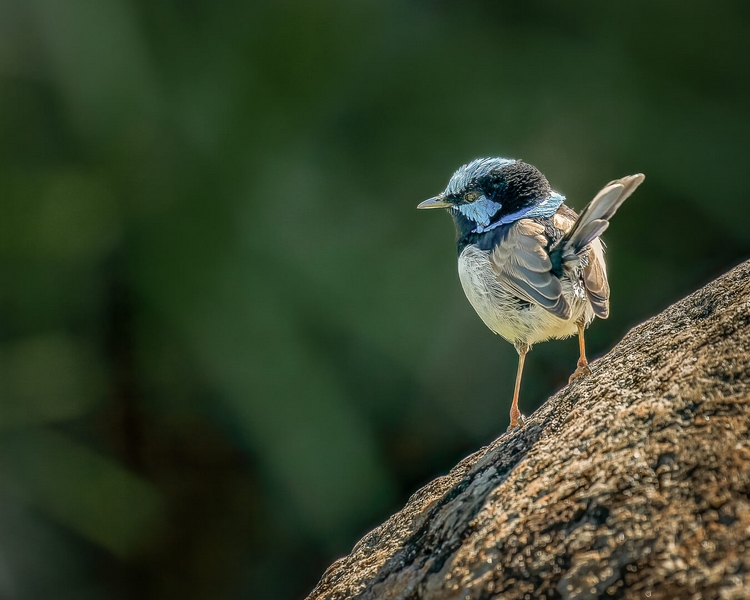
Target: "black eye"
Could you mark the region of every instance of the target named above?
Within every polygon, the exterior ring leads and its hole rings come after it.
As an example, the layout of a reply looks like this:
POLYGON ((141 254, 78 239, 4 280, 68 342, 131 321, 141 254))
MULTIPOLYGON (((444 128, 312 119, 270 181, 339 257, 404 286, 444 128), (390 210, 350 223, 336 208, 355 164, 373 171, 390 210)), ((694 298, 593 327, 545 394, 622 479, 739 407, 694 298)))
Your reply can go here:
POLYGON ((479 193, 477 192, 468 192, 464 197, 467 203, 468 202, 474 202, 479 197, 479 193))

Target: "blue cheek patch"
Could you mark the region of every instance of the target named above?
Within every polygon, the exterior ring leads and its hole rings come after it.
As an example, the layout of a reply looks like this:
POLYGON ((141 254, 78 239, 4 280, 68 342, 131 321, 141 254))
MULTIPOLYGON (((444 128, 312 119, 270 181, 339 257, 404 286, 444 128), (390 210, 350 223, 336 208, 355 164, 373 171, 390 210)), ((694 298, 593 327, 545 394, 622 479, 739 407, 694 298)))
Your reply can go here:
POLYGON ((463 215, 477 224, 477 226, 474 232, 480 233, 488 229, 493 216, 501 209, 502 205, 483 196, 474 202, 469 204, 460 205, 456 207, 463 215))
POLYGON ((527 207, 508 215, 504 215, 498 220, 488 227, 487 224, 479 224, 473 233, 481 233, 492 229, 501 225, 512 223, 523 218, 545 218, 553 216, 565 200, 565 196, 555 192, 553 192, 548 198, 537 204, 527 207))

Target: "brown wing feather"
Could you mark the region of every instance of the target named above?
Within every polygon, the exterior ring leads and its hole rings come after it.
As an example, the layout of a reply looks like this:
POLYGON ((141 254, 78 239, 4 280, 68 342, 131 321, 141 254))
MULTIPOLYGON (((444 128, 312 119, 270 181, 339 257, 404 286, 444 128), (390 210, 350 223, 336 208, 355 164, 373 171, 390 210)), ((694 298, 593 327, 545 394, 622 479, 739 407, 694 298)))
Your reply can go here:
POLYGON ((551 273, 552 264, 545 249, 547 242, 542 225, 531 220, 522 219, 509 228, 491 254, 491 258, 493 269, 499 281, 516 296, 525 301, 542 306, 551 313, 563 319, 570 318, 571 308, 563 296, 561 283, 557 277, 551 273))
POLYGON ((595 314, 602 319, 607 319, 609 312, 609 300, 610 292, 603 255, 603 249, 600 239, 595 239, 590 244, 587 253, 587 264, 582 270, 582 277, 588 298, 595 314))
MULTIPOLYGON (((597 238, 591 242, 581 258, 581 263, 586 265, 582 270, 581 275, 586 293, 595 315, 604 319, 608 317, 609 311, 609 300, 610 292, 604 259, 603 243, 597 238)), ((565 232, 570 231, 578 217, 577 213, 568 207, 563 205, 555 216, 555 226, 565 232)))

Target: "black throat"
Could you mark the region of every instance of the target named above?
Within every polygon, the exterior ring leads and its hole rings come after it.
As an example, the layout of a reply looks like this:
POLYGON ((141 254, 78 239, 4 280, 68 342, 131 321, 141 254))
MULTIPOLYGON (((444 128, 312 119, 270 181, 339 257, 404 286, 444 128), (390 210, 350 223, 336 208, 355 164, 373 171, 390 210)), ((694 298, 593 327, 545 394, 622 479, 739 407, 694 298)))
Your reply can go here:
MULTIPOLYGON (((458 215, 454 215, 454 221, 456 226, 457 236, 457 253, 459 257, 464 249, 470 245, 475 245, 483 251, 492 251, 496 246, 502 242, 509 228, 513 226, 515 222, 501 225, 490 230, 480 233, 472 233, 472 229, 466 230, 467 225, 461 222, 461 218, 465 222, 472 223, 471 221, 459 213, 458 215)), ((550 217, 538 217, 531 219, 544 227, 544 232, 547 242, 545 249, 549 254, 551 247, 562 237, 563 232, 555 226, 554 215, 550 217)))

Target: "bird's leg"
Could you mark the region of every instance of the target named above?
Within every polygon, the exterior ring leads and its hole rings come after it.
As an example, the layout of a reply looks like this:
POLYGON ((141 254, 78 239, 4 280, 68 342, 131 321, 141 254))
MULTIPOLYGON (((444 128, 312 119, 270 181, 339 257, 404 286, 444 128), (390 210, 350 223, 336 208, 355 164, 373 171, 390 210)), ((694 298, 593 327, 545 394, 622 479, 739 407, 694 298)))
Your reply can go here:
POLYGON ((515 346, 519 355, 519 359, 512 403, 510 411, 510 424, 507 430, 510 430, 518 426, 524 426, 524 421, 523 417, 518 408, 518 401, 525 357, 529 349, 528 345, 524 343, 516 343, 515 346))
POLYGON ((582 321, 577 322, 579 345, 580 356, 577 363, 577 370, 569 377, 569 383, 580 376, 587 375, 591 373, 585 353, 584 326, 582 321))

